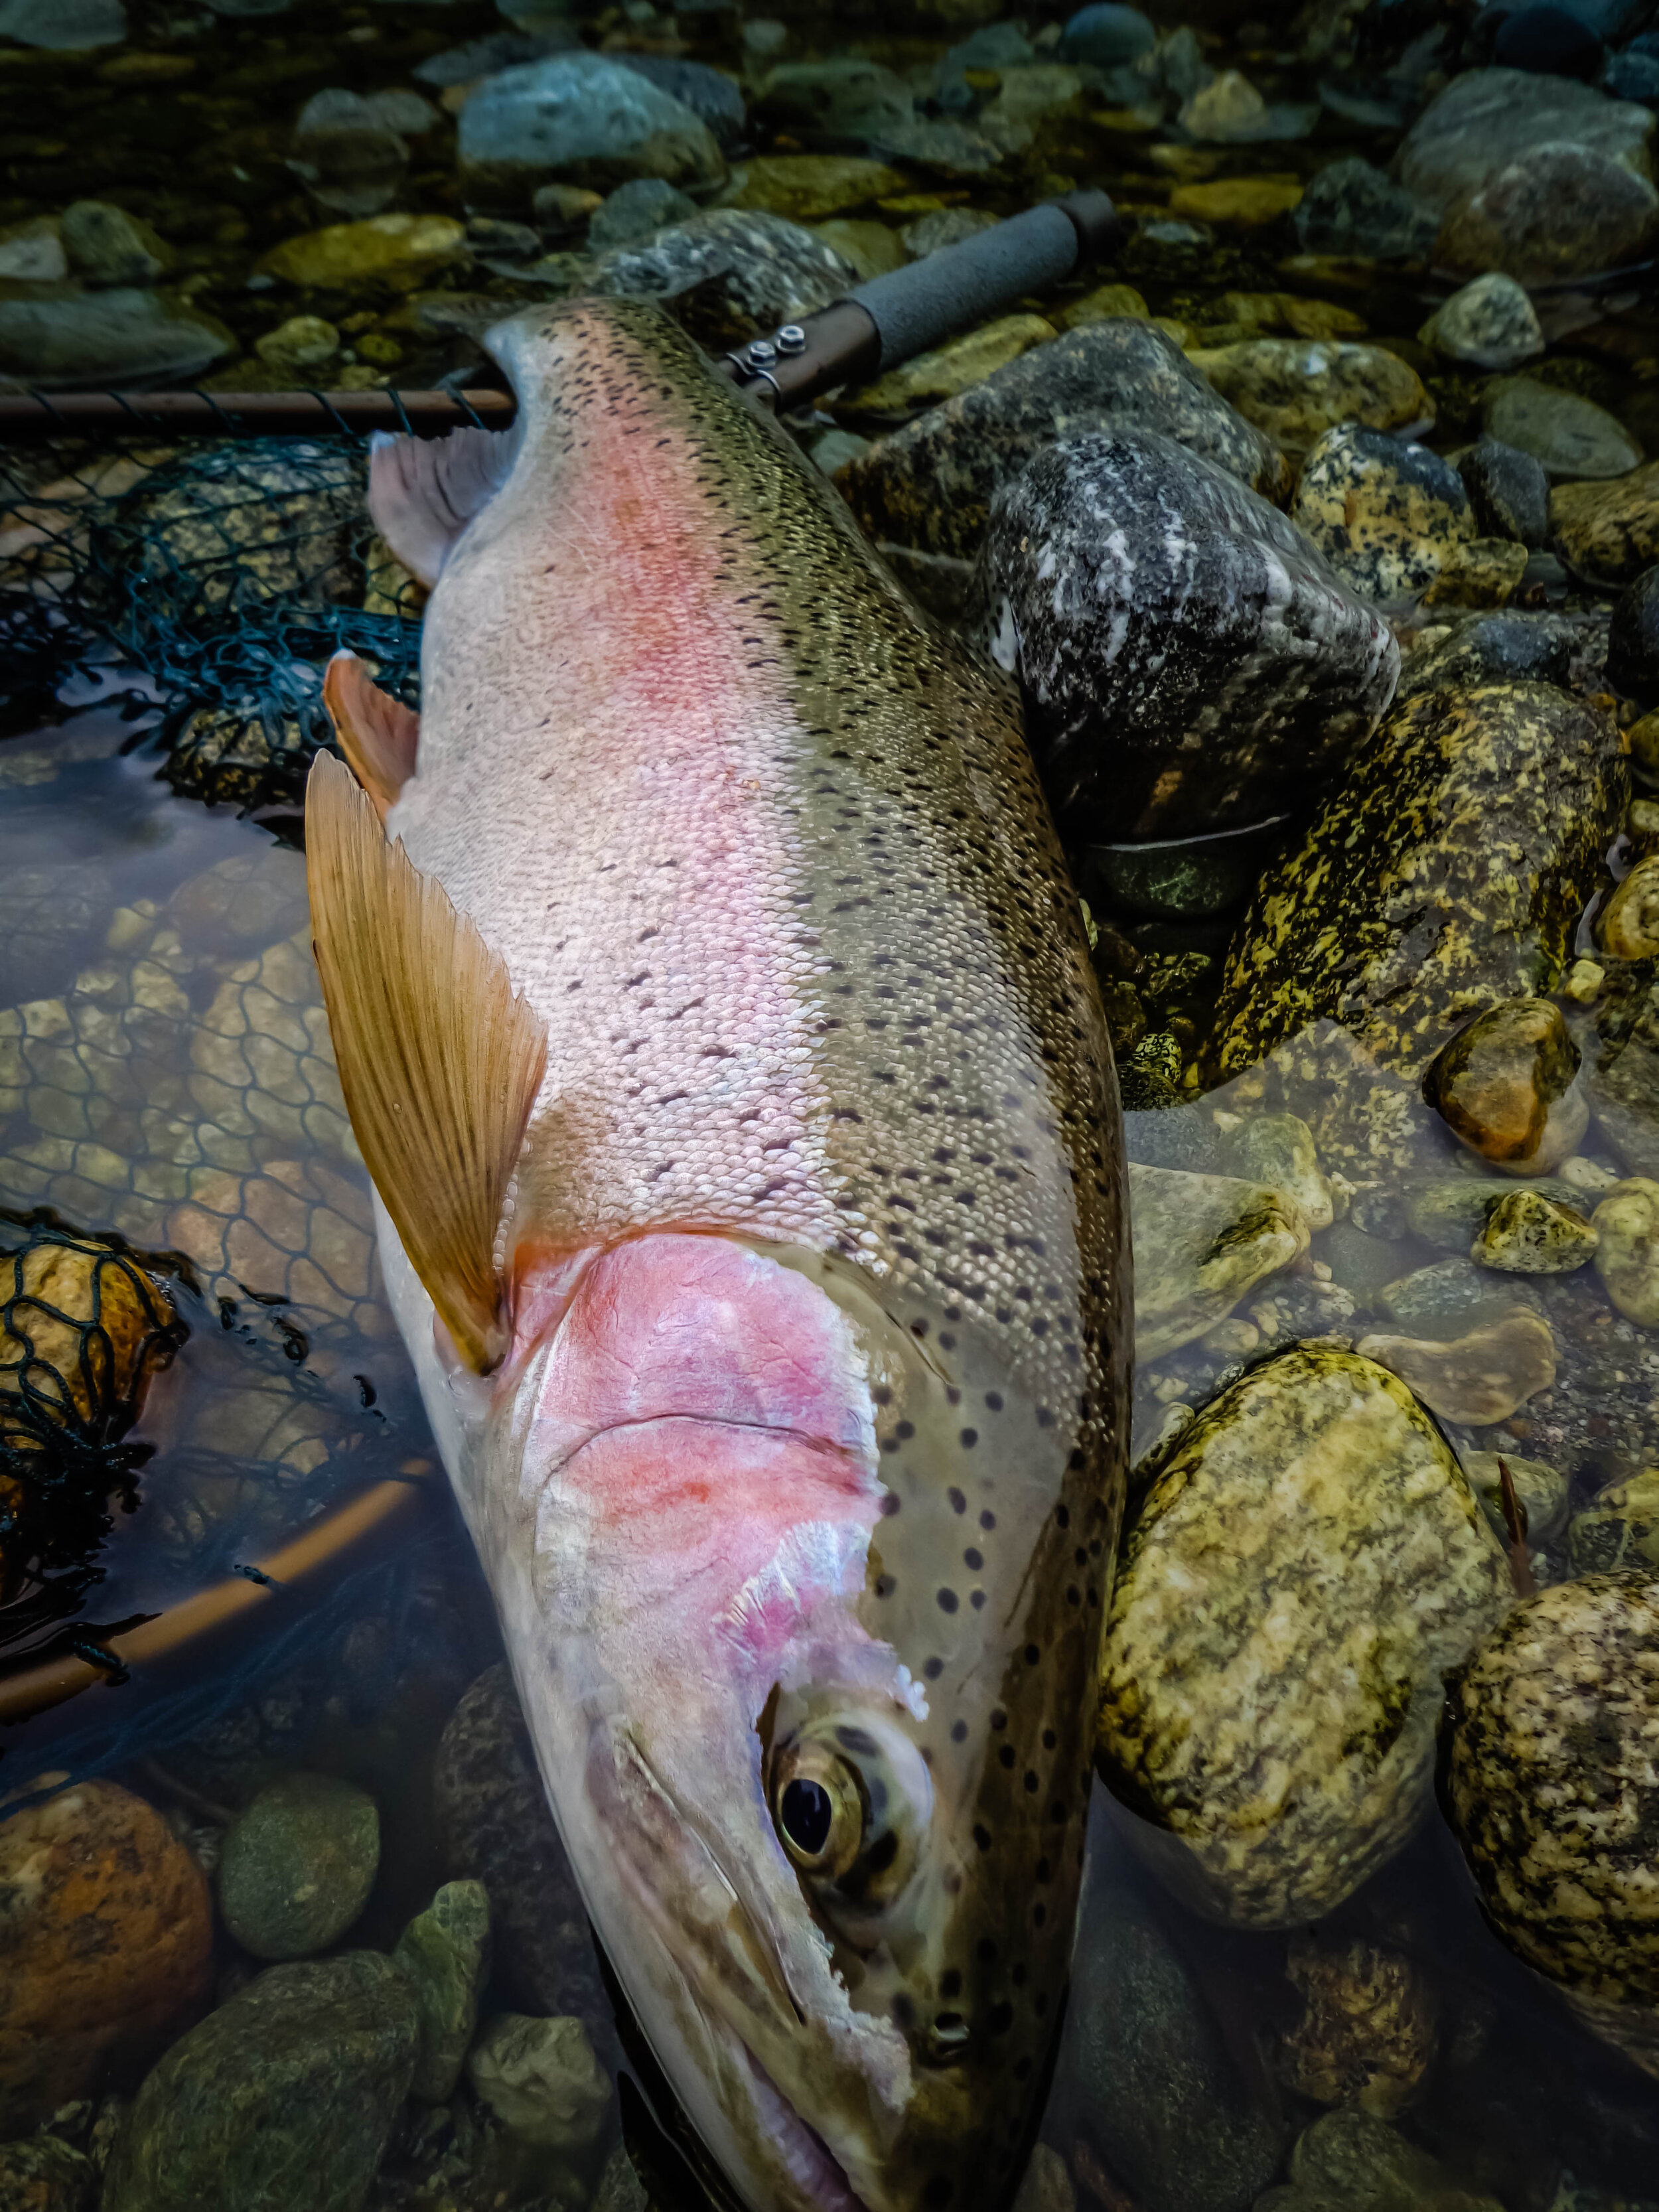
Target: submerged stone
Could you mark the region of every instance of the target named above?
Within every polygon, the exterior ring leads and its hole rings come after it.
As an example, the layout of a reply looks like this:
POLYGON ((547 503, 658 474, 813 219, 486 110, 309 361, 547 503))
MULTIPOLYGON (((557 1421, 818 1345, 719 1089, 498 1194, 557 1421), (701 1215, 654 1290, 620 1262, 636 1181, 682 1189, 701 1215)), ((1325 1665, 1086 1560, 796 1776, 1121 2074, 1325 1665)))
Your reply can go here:
POLYGON ((554 179, 605 191, 631 177, 654 176, 680 185, 717 183, 725 176, 725 163, 718 143, 699 115, 643 76, 607 55, 568 52, 514 67, 486 79, 461 108, 457 148, 463 187, 469 194, 527 205, 537 185, 554 179))
POLYGON ((1126 317, 1092 323, 1042 346, 884 439, 837 472, 836 481, 868 535, 939 553, 972 557, 984 535, 994 496, 1042 448, 1060 438, 1097 430, 1140 429, 1161 433, 1272 497, 1289 483, 1286 463, 1276 447, 1217 395, 1166 333, 1146 320, 1126 317))
MULTIPOLYGON (((1607 674, 1609 684, 1647 709, 1659 704, 1659 568, 1640 576, 1620 598, 1613 611, 1607 634, 1607 674)), ((1627 957, 1648 957, 1644 952, 1620 955, 1627 957)))
POLYGON ((1178 1891, 1212 1916, 1258 1929, 1292 1925, 1328 1913, 1406 1843, 1429 1802, 1442 1676, 1500 1616, 1510 1597, 1507 1567, 1449 1447, 1401 1383, 1366 1358, 1302 1345, 1263 1363, 1204 1409, 1183 1432, 1127 1531, 1109 1623, 1097 1755, 1107 1785, 1137 1815, 1131 1838, 1178 1891))
POLYGON ((1650 855, 1636 865, 1615 888, 1597 920, 1596 936, 1600 948, 1611 958, 1624 961, 1648 960, 1659 957, 1659 855, 1650 855))
POLYGON ((1462 1336, 1441 1342, 1378 1333, 1362 1339, 1355 1350, 1398 1376, 1421 1401, 1444 1419, 1485 1426, 1510 1419, 1523 1404, 1554 1382, 1558 1365, 1553 1336, 1547 1321, 1538 1314, 1519 1308, 1462 1336))
POLYGON ((510 2133, 532 2147, 574 2159, 590 2148, 599 2135, 611 2099, 611 2084, 580 2018, 538 2018, 502 2013, 490 2020, 467 2057, 467 2073, 475 2092, 510 2133))
POLYGON ((1326 432, 1308 453, 1291 511, 1292 519, 1349 586, 1380 605, 1395 604, 1424 593, 1475 532, 1468 496, 1458 475, 1444 459, 1427 448, 1362 426, 1346 423, 1326 432))
POLYGON ((1607 587, 1631 582, 1659 560, 1659 463, 1650 463, 1610 482, 1561 483, 1550 495, 1550 520, 1557 550, 1570 568, 1592 582, 1607 587))
POLYGON ((1329 1180, 1320 1170, 1316 1140, 1306 1123, 1292 1114, 1253 1114, 1224 1139, 1224 1157, 1231 1170, 1243 1178, 1283 1191, 1297 1203, 1315 1234, 1330 1228, 1334 1217, 1333 1194, 1329 1180))
POLYGON ((1391 260, 1424 259, 1434 244, 1438 222, 1437 211, 1392 181, 1384 172, 1354 156, 1328 164, 1309 183, 1294 214, 1297 233, 1306 252, 1391 260))
POLYGON ((840 404, 849 414, 896 415, 955 397, 1008 363, 1055 337, 1054 325, 1035 313, 1005 315, 896 365, 872 384, 848 392, 840 404))
POLYGON ((1468 71, 1458 76, 1431 100, 1408 132, 1395 160, 1395 174, 1403 186, 1443 211, 1463 193, 1477 187, 1493 172, 1535 155, 1542 147, 1563 144, 1593 149, 1635 175, 1646 176, 1655 118, 1645 107, 1609 100, 1596 90, 1562 79, 1502 67, 1468 71))
POLYGON ((856 284, 859 272, 826 240, 781 215, 727 208, 703 212, 634 244, 619 246, 599 257, 586 288, 605 295, 653 297, 674 304, 702 343, 727 345, 827 305, 856 284))
POLYGON ((1659 1469, 1648 1468, 1626 1480, 1607 1486, 1571 1521, 1569 1530, 1569 1559, 1575 1576, 1659 1566, 1659 1469))
POLYGON ((1440 2006, 1434 1987, 1414 1960, 1359 1938, 1329 1942, 1304 1932, 1291 1936, 1285 1972, 1303 1996, 1304 2014, 1280 2039, 1276 2057, 1277 2075, 1297 2094, 1322 2104, 1352 2106, 1387 2118, 1409 2103, 1437 2052, 1440 2006))
POLYGON ((285 240, 264 256, 259 272, 307 289, 345 289, 372 281, 405 291, 429 280, 447 264, 466 258, 465 225, 451 217, 398 213, 380 215, 360 222, 335 225, 285 240))
POLYGON ((359 1917, 374 1882, 380 1855, 380 1817, 373 1797, 354 1784, 325 1775, 295 1772, 277 1778, 258 1794, 227 1832, 219 1869, 220 1902, 228 1930, 242 1947, 261 1959, 284 1960, 309 1955, 333 1945, 359 1917))
POLYGON ((1455 272, 1497 270, 1532 287, 1571 281, 1639 260, 1650 246, 1659 216, 1659 194, 1647 177, 1597 148, 1547 143, 1491 171, 1446 209, 1437 246, 1437 261, 1455 272))
POLYGON ((1279 1191, 1232 1177, 1132 1164, 1129 1170, 1130 1206, 1136 1262, 1135 1335, 1137 1358, 1150 1360, 1193 1340, 1223 1318, 1255 1285, 1297 1258, 1309 1244, 1309 1227, 1296 1202, 1279 1191))
POLYGON ((1493 371, 1513 368, 1545 350, 1545 339, 1529 297, 1522 287, 1510 277, 1493 271, 1475 279, 1449 298, 1418 332, 1420 342, 1449 359, 1493 371))
POLYGON ((1359 2109, 1346 2109, 1323 2115, 1303 2132, 1291 2150, 1288 2166, 1294 2189, 1285 2192, 1283 2205, 1258 2205, 1257 2212, 1504 2212, 1496 2198, 1474 2196, 1456 2186, 1445 2166, 1377 2116, 1359 2109))
POLYGON ((1291 452, 1305 451, 1337 424, 1356 423, 1382 431, 1432 420, 1435 410, 1419 376, 1401 358, 1381 347, 1355 343, 1265 338, 1194 352, 1190 357, 1219 392, 1279 445, 1291 452))
POLYGON ((980 560, 979 580, 994 657, 1019 678, 1032 750, 1061 822, 1079 837, 1168 837, 1267 818, 1322 781, 1376 724, 1394 691, 1399 654, 1388 629, 1275 508, 1228 473, 1158 433, 1125 429, 1066 439, 1041 453, 996 496, 980 560))
POLYGON ((1614 1307, 1628 1319, 1644 1328, 1659 1328, 1659 1182, 1636 1176, 1610 1187, 1590 1217, 1600 1242, 1594 1262, 1614 1307))
POLYGON ((71 388, 190 380, 236 351, 235 340, 224 325, 163 292, 119 287, 36 299, 21 296, 0 299, 0 374, 43 386, 71 388))
POLYGON ((1570 1273, 1588 1263, 1598 1248, 1599 1234, 1577 1209, 1531 1191, 1517 1190, 1498 1200, 1471 1247, 1471 1257, 1480 1265, 1498 1272, 1529 1275, 1552 1275, 1570 1273))
POLYGON ((1459 457, 1456 467, 1468 493, 1476 528, 1482 535, 1510 538, 1534 550, 1547 542, 1549 532, 1548 479, 1542 465, 1531 454, 1485 434, 1459 457))
POLYGON ((393 1962, 411 1983, 418 2008, 421 2047, 411 2086, 411 2094, 430 2103, 444 2103, 453 2094, 477 2023, 479 2002, 489 1966, 489 1915, 487 1893, 480 1881, 463 1881, 446 1884, 437 1891, 430 1905, 406 1925, 392 1954, 393 1962))
POLYGON ((1550 479, 1583 480, 1626 476, 1643 460, 1642 449, 1613 416, 1586 398, 1525 377, 1505 378, 1489 389, 1483 410, 1483 427, 1489 436, 1534 457, 1550 479))
POLYGON ((1397 702, 1420 691, 1472 690, 1494 681, 1536 680, 1565 690, 1590 690, 1600 687, 1592 683, 1599 647, 1595 629, 1566 615, 1517 612, 1510 608, 1456 618, 1433 644, 1420 647, 1404 661, 1397 702))
POLYGON ((1525 1514, 1528 1543, 1535 1547, 1559 1535, 1566 1523, 1570 1487, 1567 1479, 1547 1464, 1507 1453, 1470 1451, 1462 1455, 1466 1474, 1495 1534, 1506 1541, 1508 1534, 1503 1504, 1500 1458, 1508 1470, 1516 1496, 1525 1514))
POLYGON ((668 227, 696 217, 698 210, 689 197, 663 179, 637 177, 617 187, 592 214, 587 232, 587 249, 596 254, 634 244, 668 227))
POLYGON ((1441 1051, 1425 1078, 1425 1094, 1457 1138, 1476 1155, 1516 1175, 1547 1175, 1575 1152, 1587 1126, 1588 1109, 1575 1086, 1582 1059, 1559 1007, 1547 1000, 1526 997, 1501 1001, 1475 1018, 1441 1051))
POLYGON ((753 158, 735 173, 724 204, 730 208, 769 212, 801 223, 822 220, 905 191, 908 181, 901 172, 883 162, 853 155, 782 154, 753 158))

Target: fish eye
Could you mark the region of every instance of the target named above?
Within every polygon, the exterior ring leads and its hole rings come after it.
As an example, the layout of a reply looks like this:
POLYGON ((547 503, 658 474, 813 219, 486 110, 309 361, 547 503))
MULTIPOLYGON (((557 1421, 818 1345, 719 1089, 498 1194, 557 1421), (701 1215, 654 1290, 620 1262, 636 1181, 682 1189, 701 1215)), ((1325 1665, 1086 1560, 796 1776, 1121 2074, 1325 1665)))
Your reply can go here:
POLYGON ((834 1880, 848 1871, 859 1855, 866 1825, 866 1803, 856 1769, 833 1748, 811 1736, 803 1736, 781 1748, 773 1782, 774 1817, 782 1844, 793 1863, 805 1873, 834 1880))
POLYGON ((825 1715, 819 1712, 775 1741, 770 1761, 769 1802, 779 1839, 794 1867, 823 1905, 859 1920, 882 1910, 907 1885, 932 1812, 931 1782, 914 1743, 901 1729, 872 1715, 825 1715))

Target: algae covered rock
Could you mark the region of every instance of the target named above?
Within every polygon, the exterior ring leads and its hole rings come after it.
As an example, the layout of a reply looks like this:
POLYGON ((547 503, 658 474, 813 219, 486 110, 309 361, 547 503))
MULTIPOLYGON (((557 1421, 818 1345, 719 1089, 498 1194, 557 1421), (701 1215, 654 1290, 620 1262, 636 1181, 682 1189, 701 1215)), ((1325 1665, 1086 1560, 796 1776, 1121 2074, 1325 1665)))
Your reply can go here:
POLYGON ((1323 1017, 1341 1026, 1374 1062, 1413 1085, 1455 1032, 1486 1004, 1548 991, 1571 959, 1576 922, 1601 874, 1601 857, 1620 821, 1626 782, 1616 732, 1607 717, 1550 685, 1518 682, 1416 695, 1396 707, 1356 757, 1301 840, 1267 872, 1231 945, 1217 1016, 1223 1074, 1240 1073, 1323 1017))
POLYGON ((116 2141, 105 2184, 101 2212, 176 2212, 211 2204, 217 2212, 269 2212, 269 2208, 305 2205, 309 2212, 357 2212, 364 2199, 410 2085, 419 2045, 416 1998, 401 1972, 379 1953, 354 1952, 324 1961, 280 1965, 261 1974, 175 2044, 143 2083, 116 2141))
POLYGON ((1553 488, 1548 513, 1558 552, 1570 568, 1592 582, 1608 586, 1632 582, 1659 559, 1659 463, 1648 463, 1610 481, 1562 483, 1553 488))
POLYGON ((1572 1518, 1569 1528, 1568 1556, 1575 1576, 1583 1576, 1631 1569, 1659 1567, 1659 1469, 1648 1468, 1626 1480, 1608 1485, 1572 1518))
POLYGON ((479 2002, 489 1966, 489 1917, 488 1896, 482 1882, 463 1880, 440 1887, 428 1907, 408 1923, 392 1956, 416 1991, 422 2045, 411 2088, 415 2096, 440 2104, 453 2094, 477 2021, 479 2002))
POLYGON ((1652 855, 1638 862, 1619 884, 1598 919, 1596 933, 1601 950, 1615 960, 1644 960, 1659 957, 1659 855, 1652 855))
POLYGON ((1218 396, 1165 332, 1142 319, 1120 316, 1086 325, 1033 349, 884 439, 837 471, 836 481, 871 538, 970 558, 984 535, 994 496, 1044 445, 1085 432, 1131 428, 1159 432, 1271 498, 1288 489, 1288 467, 1279 449, 1218 396))
POLYGON ((1497 2199, 1462 2191, 1441 2163, 1373 2112, 1351 2108, 1326 2113, 1305 2130, 1291 2149, 1288 2166, 1293 2188, 1262 2199, 1258 2212, 1504 2212, 1497 2199))
POLYGON ((1594 1262, 1614 1306, 1628 1319, 1644 1328, 1659 1328, 1659 1182, 1637 1176, 1610 1187, 1590 1218, 1599 1242, 1594 1262))
POLYGON ((258 1794, 227 1832, 218 1874, 221 1908, 231 1936, 257 1957, 283 1960, 310 1955, 335 1943, 361 1915, 374 1881, 380 1855, 380 1817, 373 1797, 355 1784, 320 1774, 294 1772, 274 1780, 258 1794))
POLYGON ((1409 2102, 1437 2052, 1439 2004, 1435 1989, 1413 1960, 1359 1938, 1333 1941, 1299 1932, 1288 1945, 1285 1972, 1304 1998, 1304 2013, 1280 2039, 1275 2069, 1288 2087, 1321 2104, 1350 2106, 1389 2118, 1409 2102))
POLYGON ((1504 1559, 1445 1442, 1401 1382, 1367 1359, 1303 1345, 1261 1364, 1203 1410, 1184 1431, 1144 1500, 1126 1538, 1109 1621, 1097 1755, 1108 1787, 1138 1815, 1133 1838, 1169 1880, 1212 1915, 1253 1928, 1291 1925, 1331 1911, 1402 1845, 1422 1814, 1430 1788, 1442 1676, 1502 1614, 1510 1588, 1504 1559))
POLYGON ((1137 1357, 1152 1359, 1194 1340, 1229 1312, 1249 1288, 1299 1256, 1309 1244, 1309 1227, 1297 1203, 1280 1191, 1234 1178, 1132 1164, 1128 1174, 1135 1269, 1135 1337, 1137 1357))
POLYGON ((1385 349, 1364 343, 1261 338, 1194 352, 1190 357, 1218 392, 1287 452, 1306 452, 1328 428, 1352 422, 1383 432, 1433 419, 1434 408, 1420 380, 1407 362, 1385 349))
POLYGON ((1449 1682, 1441 1796, 1493 1926, 1522 1959, 1566 1990, 1590 2024, 1656 2072, 1659 2003, 1659 1799, 1652 1783, 1659 1751, 1659 1574, 1649 1567, 1559 1583, 1517 1607, 1449 1682))
POLYGON ((1494 1532, 1502 1538, 1506 1535, 1499 1459, 1507 1467, 1516 1498, 1525 1515, 1528 1539, 1534 1547, 1546 1542, 1559 1534, 1566 1521, 1569 1489, 1567 1480, 1545 1463, 1505 1453, 1472 1451, 1462 1455, 1466 1474, 1494 1532))
POLYGON ((1357 424, 1342 424, 1326 432, 1308 453, 1291 510, 1293 520, 1350 586, 1381 605, 1407 600, 1428 590, 1456 553, 1474 538, 1474 525, 1468 494, 1455 470, 1430 449, 1357 424))
POLYGON ((1279 512, 1231 475, 1155 431, 1124 429, 1068 438, 1037 455, 994 499, 978 574, 995 657, 1019 677, 1031 747, 1060 818, 1081 837, 1164 836, 1261 820, 1282 811, 1328 776, 1381 718, 1398 677, 1398 650, 1384 623, 1340 580, 1279 512))

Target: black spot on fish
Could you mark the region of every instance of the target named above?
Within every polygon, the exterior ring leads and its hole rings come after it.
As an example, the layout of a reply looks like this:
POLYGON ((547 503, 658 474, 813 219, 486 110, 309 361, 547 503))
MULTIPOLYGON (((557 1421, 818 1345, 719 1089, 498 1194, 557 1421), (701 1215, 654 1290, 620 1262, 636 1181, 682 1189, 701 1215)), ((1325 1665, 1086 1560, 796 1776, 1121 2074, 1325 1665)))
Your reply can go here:
POLYGON ((964 1494, 958 1489, 953 1486, 947 1491, 947 1497, 953 1510, 959 1515, 965 1512, 967 1503, 964 1494))
POLYGON ((951 1741, 960 1743, 967 1740, 969 1730, 967 1722, 959 1719, 953 1725, 951 1731, 951 1741))
POLYGON ((1011 1771, 1016 1763, 1016 1753, 1013 1746, 1006 1744, 1001 1747, 998 1755, 1001 1765, 1011 1771))
POLYGON ((971 1449, 978 1443, 977 1431, 970 1428, 965 1428, 960 1431, 959 1441, 963 1447, 971 1449))
POLYGON ((865 1731, 853 1725, 841 1725, 836 1729, 836 1739, 842 1747, 856 1756, 875 1757, 879 1748, 874 1739, 865 1731))
POLYGON ((988 1532, 994 1529, 997 1524, 994 1514, 988 1509, 981 1511, 979 1516, 979 1524, 982 1529, 988 1532))
POLYGON ((1039 1663, 1041 1656, 1040 1646, 1034 1643, 1030 1643, 1024 1648, 1024 1662, 1030 1666, 1035 1666, 1039 1663))
POLYGON ((958 1969, 953 1967, 945 1969, 941 1975, 939 1982, 939 1993, 944 1997, 953 1998, 959 1995, 962 1985, 962 1975, 958 1969))
POLYGON ((942 1674, 944 1668, 944 1662, 937 1656, 930 1656, 924 1664, 923 1672, 926 1678, 930 1680, 936 1680, 942 1674))
POLYGON ((941 1587, 937 1593, 937 1601, 941 1610, 949 1614, 954 1614, 958 1609, 959 1600, 955 1591, 948 1587, 941 1587))

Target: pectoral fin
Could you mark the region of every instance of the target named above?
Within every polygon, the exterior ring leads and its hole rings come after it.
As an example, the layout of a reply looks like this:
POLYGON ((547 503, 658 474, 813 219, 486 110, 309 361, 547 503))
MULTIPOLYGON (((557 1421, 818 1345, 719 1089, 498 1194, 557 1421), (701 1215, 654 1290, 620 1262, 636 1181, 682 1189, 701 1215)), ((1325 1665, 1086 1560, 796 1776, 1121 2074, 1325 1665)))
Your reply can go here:
POLYGON ((374 684, 361 660, 346 650, 332 656, 325 674, 323 696, 344 757, 382 820, 416 769, 420 720, 418 714, 374 684))
POLYGON ((507 1345, 494 1241, 545 1062, 545 1030, 526 1000, 514 994, 504 964, 434 880, 414 868, 400 842, 387 842, 370 800, 339 762, 319 753, 311 770, 307 799, 307 873, 315 948, 345 1101, 362 1153, 414 1267, 466 1364, 481 1373, 497 1362, 507 1345))
POLYGON ((500 433, 467 427, 432 441, 382 434, 376 437, 371 451, 368 503, 372 520, 398 559, 427 586, 434 585, 454 541, 507 480, 520 446, 517 428, 500 433))

